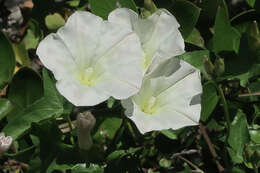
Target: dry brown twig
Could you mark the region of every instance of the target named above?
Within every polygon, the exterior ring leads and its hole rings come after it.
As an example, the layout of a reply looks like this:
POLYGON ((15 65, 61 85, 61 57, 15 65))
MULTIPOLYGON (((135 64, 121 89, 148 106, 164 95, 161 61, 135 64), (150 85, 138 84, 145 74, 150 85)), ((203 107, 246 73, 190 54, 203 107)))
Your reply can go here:
POLYGON ((243 97, 256 96, 260 96, 260 92, 255 92, 257 93, 251 93, 243 94, 239 94, 238 97, 243 97))
POLYGON ((217 159, 218 156, 209 137, 206 130, 204 126, 200 123, 199 126, 201 132, 208 146, 211 153, 211 155, 212 155, 219 172, 224 172, 225 170, 222 165, 221 165, 217 159))

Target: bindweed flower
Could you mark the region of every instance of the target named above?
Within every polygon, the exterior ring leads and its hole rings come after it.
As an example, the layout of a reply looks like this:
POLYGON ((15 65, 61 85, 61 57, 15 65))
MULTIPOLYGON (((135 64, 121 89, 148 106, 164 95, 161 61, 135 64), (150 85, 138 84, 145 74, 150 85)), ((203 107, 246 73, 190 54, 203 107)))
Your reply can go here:
POLYGON ((148 73, 152 71, 162 62, 174 56, 180 55, 180 54, 184 53, 184 41, 180 32, 178 29, 180 26, 175 18, 171 13, 164 9, 159 10, 154 13, 146 19, 142 19, 138 17, 138 14, 133 11, 129 9, 123 8, 118 8, 110 13, 108 17, 108 21, 119 24, 127 28, 131 31, 133 31, 139 36, 143 50, 143 58, 142 63, 143 73, 148 73))
POLYGON ((92 106, 100 103, 106 100, 111 96, 117 99, 125 99, 132 95, 136 94, 140 89, 142 81, 142 69, 141 65, 142 57, 142 50, 138 36, 133 32, 119 25, 105 21, 101 18, 88 12, 78 11, 71 15, 67 21, 64 27, 60 28, 57 32, 49 35, 40 43, 37 49, 37 54, 45 67, 52 71, 57 81, 56 86, 59 92, 72 103, 77 106, 92 106))
POLYGON ((200 73, 198 69, 183 61, 173 57, 174 58, 169 59, 158 65, 156 69, 144 78, 142 87, 139 93, 126 100, 122 100, 122 104, 126 109, 125 114, 134 122, 141 133, 144 133, 155 130, 172 129, 176 129, 191 125, 197 125, 199 121, 201 108, 200 99, 200 95, 202 92, 200 73))
POLYGON ((77 119, 77 129, 79 148, 85 150, 89 150, 93 144, 93 142, 91 136, 91 131, 94 126, 96 122, 96 121, 95 117, 90 113, 92 112, 86 112, 78 114, 77 119))
POLYGON ((0 133, 0 156, 1 156, 9 149, 11 145, 13 140, 11 136, 5 136, 5 135, 4 133, 0 133))

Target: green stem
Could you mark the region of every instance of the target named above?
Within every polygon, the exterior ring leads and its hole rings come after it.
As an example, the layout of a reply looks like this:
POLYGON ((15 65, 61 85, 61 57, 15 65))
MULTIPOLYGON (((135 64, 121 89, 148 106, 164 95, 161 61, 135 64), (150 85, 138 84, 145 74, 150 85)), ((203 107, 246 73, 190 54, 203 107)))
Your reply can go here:
POLYGON ((66 114, 66 118, 67 120, 69 125, 71 138, 70 139, 72 144, 74 145, 75 142, 74 141, 73 135, 72 134, 73 128, 71 119, 69 113, 67 116, 66 114))
POLYGON ((36 145, 33 145, 23 150, 21 150, 15 153, 4 153, 5 156, 14 157, 18 155, 22 154, 35 148, 36 148, 36 145))
POLYGON ((137 137, 132 126, 128 120, 127 121, 127 126, 129 131, 134 139, 135 142, 137 139, 137 137))
POLYGON ((65 150, 68 149, 73 149, 73 146, 68 144, 62 143, 58 143, 58 146, 63 149, 65 150))
POLYGON ((254 173, 258 173, 258 168, 255 164, 254 167, 254 173))
POLYGON ((228 107, 225 96, 224 95, 221 85, 220 83, 218 86, 217 84, 217 89, 221 99, 221 101, 223 105, 224 113, 226 121, 227 121, 228 129, 229 131, 230 125, 231 124, 230 117, 228 107))

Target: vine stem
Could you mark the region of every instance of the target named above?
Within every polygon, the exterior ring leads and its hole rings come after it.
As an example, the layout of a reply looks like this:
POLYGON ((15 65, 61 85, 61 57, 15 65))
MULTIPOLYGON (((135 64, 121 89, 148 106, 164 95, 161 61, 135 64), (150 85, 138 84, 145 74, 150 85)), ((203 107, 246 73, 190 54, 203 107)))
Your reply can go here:
POLYGON ((187 163, 197 171, 195 172, 204 173, 204 171, 202 170, 197 166, 187 159, 183 157, 180 155, 176 157, 178 157, 178 158, 186 162, 187 163))
POLYGON ((256 165, 254 165, 254 173, 258 173, 258 169, 256 165))
POLYGON ((215 162, 215 164, 216 164, 219 171, 220 172, 224 172, 225 170, 221 164, 220 164, 218 160, 217 161, 218 156, 209 137, 206 130, 204 126, 200 123, 199 126, 201 132, 207 144, 215 162))
POLYGON ((35 146, 37 145, 33 145, 23 150, 21 150, 15 153, 4 153, 5 156, 14 157, 21 154, 31 150, 37 147, 35 146))
POLYGON ((72 144, 74 145, 75 142, 74 141, 73 135, 72 134, 73 128, 71 119, 69 114, 65 116, 67 117, 66 118, 68 122, 70 130, 70 137, 71 135, 70 139, 72 144))
POLYGON ((228 131, 229 131, 230 125, 231 124, 229 112, 228 107, 225 96, 224 95, 221 84, 219 84, 218 86, 217 84, 217 89, 221 99, 221 101, 223 105, 224 112, 225 118, 227 122, 228 127, 228 131))

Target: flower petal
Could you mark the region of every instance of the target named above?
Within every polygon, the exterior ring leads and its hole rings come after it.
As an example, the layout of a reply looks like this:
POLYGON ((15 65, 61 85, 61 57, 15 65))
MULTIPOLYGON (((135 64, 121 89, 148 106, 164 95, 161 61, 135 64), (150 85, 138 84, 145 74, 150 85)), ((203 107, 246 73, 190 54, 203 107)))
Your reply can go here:
POLYGON ((141 111, 137 105, 134 106, 134 111, 133 116, 129 117, 136 125, 139 130, 143 134, 147 132, 160 130, 171 129, 178 129, 186 126, 197 125, 197 123, 182 114, 183 113, 176 112, 173 110, 164 110, 166 111, 160 113, 160 115, 150 115, 145 113, 141 111))
POLYGON ((104 55, 96 64, 96 68, 103 69, 103 74, 101 74, 101 78, 99 84, 96 86, 108 93, 112 96, 117 99, 125 99, 135 94, 140 90, 143 76, 142 75, 141 61, 142 59, 142 51, 139 39, 135 33, 130 33, 127 35, 104 55))
POLYGON ((133 11, 128 9, 120 8, 111 12, 108 18, 110 22, 116 23, 131 29, 139 36, 142 46, 144 52, 143 69, 145 73, 149 66, 148 72, 151 72, 159 64, 163 61, 177 55, 184 53, 184 41, 178 29, 179 25, 175 17, 171 13, 164 9, 159 10, 152 15, 145 19, 138 19, 137 14, 133 11))
POLYGON ((41 41, 38 47, 36 52, 44 66, 46 67, 53 72, 56 79, 59 80, 63 78, 76 69, 76 64, 71 54, 61 38, 56 34, 49 34, 45 39, 41 41))
POLYGON ((118 8, 114 10, 110 13, 108 17, 108 21, 123 25, 124 27, 129 28, 132 32, 133 28, 133 24, 138 20, 138 14, 132 10, 127 8, 118 8))
POLYGON ((76 12, 69 17, 64 27, 60 28, 56 34, 51 34, 42 41, 37 49, 37 53, 45 66, 53 72, 57 81, 56 85, 60 93, 76 106, 92 106, 100 103, 112 96, 118 99, 126 99, 139 91, 142 81, 142 72, 141 63, 143 54, 140 41, 137 35, 125 27, 104 21, 101 18, 90 13, 81 11, 82 12, 76 12))
POLYGON ((100 40, 102 35, 100 35, 100 34, 102 27, 103 22, 102 18, 98 17, 91 13, 82 11, 78 11, 74 13, 68 18, 68 19, 64 27, 60 28, 57 33, 62 39, 67 47, 70 51, 74 59, 79 67, 84 67, 91 63, 91 58, 89 57, 94 57, 95 55, 96 50, 99 45, 100 40))
POLYGON ((161 63, 166 60, 174 56, 177 56, 182 54, 185 53, 184 47, 185 49, 184 40, 181 34, 178 29, 171 33, 170 35, 160 46, 153 58, 152 62, 150 64, 149 68, 147 72, 148 74, 154 70, 161 63))
POLYGON ((158 66, 151 74, 145 77, 142 88, 139 93, 131 98, 134 105, 133 111, 131 111, 129 104, 125 104, 128 112, 134 112, 130 117, 135 123, 140 131, 143 133, 154 130, 172 129, 176 129, 190 125, 197 125, 200 118, 201 105, 199 99, 195 102, 193 101, 195 97, 199 97, 202 92, 201 80, 200 75, 200 71, 183 61, 175 58, 171 58, 158 66))
POLYGON ((94 87, 89 87, 82 85, 77 81, 70 78, 62 80, 61 80, 56 83, 56 86, 59 92, 64 96, 72 103, 76 106, 93 106, 98 104, 108 99, 110 96, 105 93, 101 90, 99 90, 94 87))
POLYGON ((161 93, 157 96, 159 109, 163 111, 168 110, 180 113, 184 118, 184 116, 195 122, 198 122, 200 118, 200 114, 201 108, 200 104, 192 105, 191 104, 193 97, 197 95, 202 93, 202 88, 200 78, 200 72, 197 70, 191 74, 186 76, 181 80, 176 82, 173 86, 161 93))

